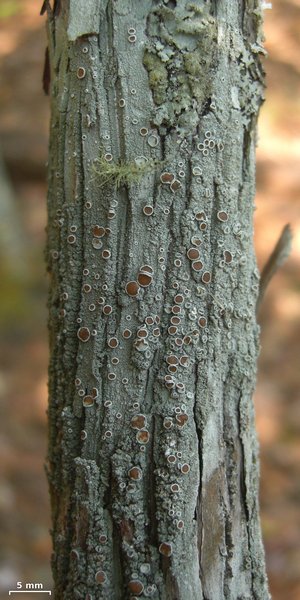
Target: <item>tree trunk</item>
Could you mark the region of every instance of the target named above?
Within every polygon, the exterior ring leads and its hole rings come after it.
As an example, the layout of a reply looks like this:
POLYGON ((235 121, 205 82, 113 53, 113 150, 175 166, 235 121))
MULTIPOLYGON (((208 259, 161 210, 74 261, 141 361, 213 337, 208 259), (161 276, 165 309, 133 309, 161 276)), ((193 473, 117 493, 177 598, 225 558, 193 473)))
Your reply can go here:
POLYGON ((49 172, 48 262, 50 274, 50 337, 49 476, 53 516, 53 568, 57 600, 150 598, 164 600, 267 600, 268 595, 259 520, 258 493, 258 461, 252 397, 258 347, 258 328, 255 317, 259 275, 254 255, 252 219, 255 184, 255 141, 257 116, 263 93, 260 0, 213 0, 190 2, 183 0, 60 0, 52 11, 47 2, 52 108, 49 172))

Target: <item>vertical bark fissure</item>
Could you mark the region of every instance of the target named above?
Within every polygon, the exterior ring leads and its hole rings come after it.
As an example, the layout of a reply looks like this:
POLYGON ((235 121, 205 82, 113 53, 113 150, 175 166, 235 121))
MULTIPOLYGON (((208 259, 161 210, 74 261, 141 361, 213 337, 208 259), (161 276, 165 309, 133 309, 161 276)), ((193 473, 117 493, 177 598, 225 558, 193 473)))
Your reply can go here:
MULTIPOLYGON (((241 452, 242 456, 241 467, 242 491, 241 497, 242 501, 242 506, 245 517, 247 532, 247 537, 248 555, 251 561, 251 546, 250 541, 249 518, 250 516, 247 501, 247 486, 245 478, 246 469, 244 465, 245 465, 245 454, 243 440, 241 436, 241 398, 240 396, 238 405, 239 425, 239 435, 241 446, 241 452)), ((254 594, 253 575, 253 564, 250 573, 251 571, 251 593, 254 594)))
MULTIPOLYGON (((202 576, 201 569, 201 563, 202 549, 203 539, 202 535, 203 529, 203 519, 201 506, 202 486, 203 461, 202 458, 203 454, 202 441, 202 431, 198 423, 197 410, 195 401, 193 409, 193 415, 196 428, 198 444, 199 468, 199 483, 197 495, 197 499, 194 512, 194 518, 196 526, 197 538, 198 561, 199 575, 200 580, 202 576)), ((194 374, 195 378, 195 390, 197 389, 198 381, 198 372, 196 364, 195 366, 194 374)))
POLYGON ((111 483, 113 484, 112 487, 107 488, 107 493, 109 496, 108 504, 108 508, 112 525, 113 545, 113 551, 112 556, 114 572, 114 591, 116 599, 122 599, 122 590, 124 590, 124 578, 123 574, 125 565, 124 565, 122 549, 121 543, 120 528, 115 521, 114 517, 113 496, 113 490, 114 482, 111 476, 109 478, 111 483))

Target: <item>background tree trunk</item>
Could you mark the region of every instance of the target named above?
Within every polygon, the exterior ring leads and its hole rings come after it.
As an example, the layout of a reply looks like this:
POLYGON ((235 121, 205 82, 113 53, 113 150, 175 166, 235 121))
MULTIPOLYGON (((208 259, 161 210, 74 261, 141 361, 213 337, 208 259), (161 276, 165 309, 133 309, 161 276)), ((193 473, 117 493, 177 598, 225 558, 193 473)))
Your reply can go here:
POLYGON ((122 599, 139 597, 166 600, 268 599, 258 511, 258 463, 252 399, 258 346, 258 327, 254 316, 259 278, 253 248, 253 220, 255 128, 263 88, 262 73, 258 55, 261 51, 261 0, 160 1, 152 0, 61 0, 52 11, 46 2, 48 14, 52 117, 50 142, 48 256, 50 274, 50 340, 49 475, 53 515, 53 567, 57 599, 122 599))

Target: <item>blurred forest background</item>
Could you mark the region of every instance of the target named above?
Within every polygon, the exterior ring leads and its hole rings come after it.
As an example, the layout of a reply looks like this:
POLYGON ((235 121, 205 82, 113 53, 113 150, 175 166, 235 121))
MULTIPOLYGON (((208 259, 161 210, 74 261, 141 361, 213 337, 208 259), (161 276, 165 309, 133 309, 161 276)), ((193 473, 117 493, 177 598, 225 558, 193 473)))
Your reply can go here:
MULTIPOLYGON (((0 396, 0 458, 1 466, 0 489, 0 599, 8 598, 7 589, 15 589, 16 581, 44 583, 45 590, 51 588, 48 491, 43 466, 46 448, 47 360, 47 314, 46 307, 47 281, 43 259, 46 217, 46 170, 49 112, 49 99, 43 95, 41 81, 46 41, 45 19, 39 16, 41 0, 0 0, 0 170, 2 182, 0 192, 0 277, 1 285, 0 308, 1 341, 0 396)), ((300 0, 274 0, 272 9, 265 12, 266 47, 270 56, 265 61, 267 76, 266 102, 260 115, 255 226, 255 241, 260 269, 271 252, 284 224, 291 222, 294 238, 292 255, 270 285, 259 315, 262 331, 257 392, 255 398, 261 453, 261 502, 263 530, 270 584, 273 600, 300 600, 300 364, 300 75, 300 0)))

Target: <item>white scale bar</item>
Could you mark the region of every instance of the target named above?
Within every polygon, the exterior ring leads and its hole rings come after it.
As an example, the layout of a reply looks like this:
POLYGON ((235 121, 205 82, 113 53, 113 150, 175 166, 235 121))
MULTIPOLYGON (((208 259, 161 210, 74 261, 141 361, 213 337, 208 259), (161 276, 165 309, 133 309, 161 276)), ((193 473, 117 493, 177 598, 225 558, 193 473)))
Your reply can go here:
POLYGON ((46 593, 50 595, 51 595, 51 591, 49 590, 37 590, 29 589, 31 590, 26 589, 28 590, 9 590, 9 595, 13 594, 14 593, 46 593))

